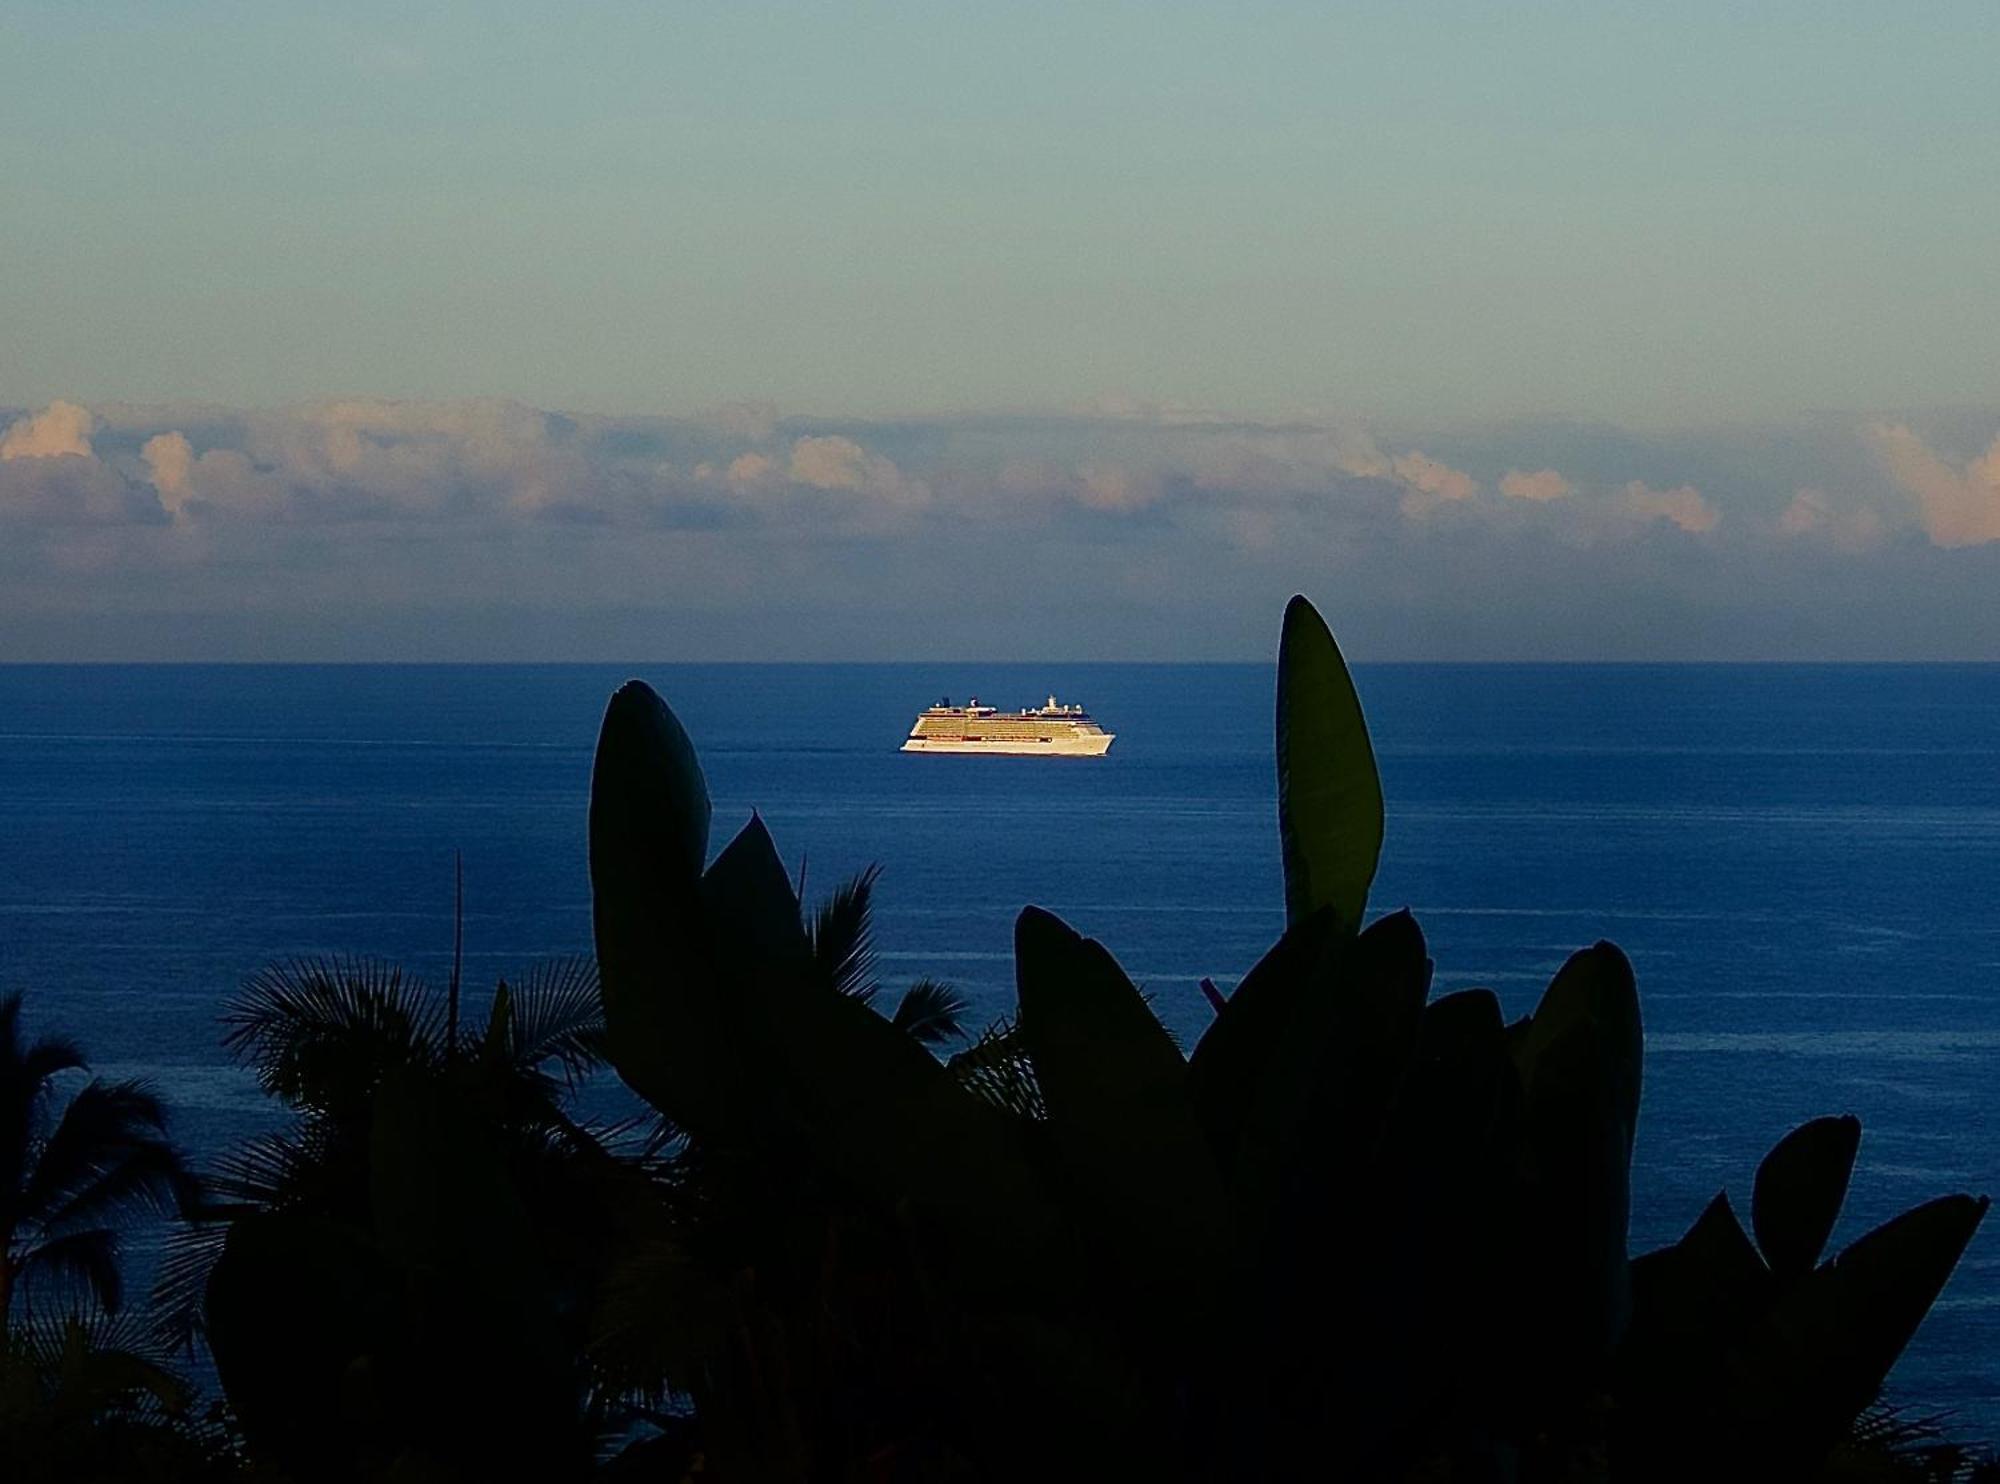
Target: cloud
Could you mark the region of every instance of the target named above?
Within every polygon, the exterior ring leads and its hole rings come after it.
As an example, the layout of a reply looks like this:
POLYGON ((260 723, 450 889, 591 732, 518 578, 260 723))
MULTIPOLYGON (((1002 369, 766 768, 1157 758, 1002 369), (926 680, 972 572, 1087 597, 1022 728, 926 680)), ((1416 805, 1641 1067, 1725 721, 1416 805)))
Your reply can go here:
POLYGON ((1641 521, 1664 520, 1691 534, 1707 533, 1715 529, 1721 519, 1719 511, 1691 485, 1682 485, 1674 489, 1654 490, 1642 481, 1635 480, 1628 483, 1617 496, 1616 507, 1622 513, 1641 521))
MULTIPOLYGON (((1112 416, 985 414, 828 424, 750 407, 677 418, 572 416, 499 400, 431 404, 359 398, 261 410, 64 404, 0 413, 0 655, 23 612, 189 611, 282 614, 334 628, 358 605, 470 614, 511 605, 571 617, 611 605, 705 616, 706 633, 754 633, 775 652, 796 653, 765 615, 782 609, 825 645, 833 613, 874 614, 843 633, 932 635, 929 614, 966 611, 946 572, 998 618, 992 641, 1061 646, 1062 623, 1022 617, 1038 573, 1079 595, 1078 625, 1167 634, 1143 615, 1206 605, 1195 627, 1237 656, 1252 652, 1264 616, 1291 591, 1336 591, 1359 612, 1394 612, 1407 635, 1483 604, 1492 623, 1467 619, 1470 649, 1498 656, 1522 614, 1541 613, 1563 654, 1600 643, 1566 575, 1583 547, 1603 587, 1669 632, 1692 613, 1706 623, 1745 604, 1791 605, 1772 651, 1859 619, 1843 588, 1906 594, 1912 612, 1944 612, 1942 593, 1991 592, 2000 541, 1981 554, 1936 549, 1975 545, 2000 454, 1954 463, 1901 427, 1859 444, 1851 421, 1639 436, 1559 424, 1402 430, 1390 449, 1357 420, 1262 422, 1163 412, 1112 416), (1933 542, 1892 539, 1921 516, 1933 542)), ((1943 653, 1981 631, 1980 607, 1908 652, 1943 653)), ((1941 417, 1957 448, 1985 448, 1993 424, 1941 417)), ((987 642, 968 629, 951 641, 967 654, 987 642)), ((1741 654, 1751 640, 1714 628, 1741 654)))
POLYGON ((1501 493, 1508 498, 1543 503, 1560 499, 1572 493, 1573 487, 1570 482, 1554 469, 1546 468, 1532 473, 1512 469, 1500 479, 1499 486, 1501 493))
POLYGON ((1984 455, 1959 470, 1934 454, 1917 434, 1903 424, 1874 424, 1869 431, 1878 456, 1892 479, 1918 503, 1921 524, 1935 546, 1949 548, 1974 546, 2000 540, 2000 438, 1996 438, 1984 455))
POLYGON ((179 432, 157 434, 145 442, 140 452, 163 508, 178 519, 182 517, 192 492, 190 480, 194 464, 193 450, 189 440, 179 432))
POLYGON ((839 435, 801 436, 792 445, 788 470, 790 481, 816 489, 853 491, 894 505, 920 506, 929 502, 929 491, 922 482, 906 479, 892 460, 867 450, 853 440, 839 435))
POLYGON ((1477 493, 1479 486, 1470 476, 1420 452, 1414 450, 1393 460, 1392 470, 1396 477, 1417 491, 1451 501, 1467 500, 1477 493))
POLYGON ((740 455, 728 464, 724 477, 733 486, 762 484, 772 477, 775 467, 773 459, 760 453, 751 452, 740 455))
POLYGON ((90 439, 94 429, 94 420, 89 410, 76 404, 56 399, 38 414, 23 417, 11 425, 0 439, 0 461, 29 458, 94 457, 90 439))
MULTIPOLYGON (((95 455, 91 440, 97 424, 91 412, 80 405, 58 400, 37 413, 20 416, 0 436, 0 519, 18 529, 69 530, 80 527, 159 523, 163 511, 149 491, 141 491, 95 455)), ((71 545, 65 548, 73 559, 78 549, 71 545)))
POLYGON ((1090 463, 1078 470, 1076 499, 1087 508, 1108 512, 1131 512, 1156 504, 1162 498, 1163 486, 1157 475, 1116 464, 1090 463))

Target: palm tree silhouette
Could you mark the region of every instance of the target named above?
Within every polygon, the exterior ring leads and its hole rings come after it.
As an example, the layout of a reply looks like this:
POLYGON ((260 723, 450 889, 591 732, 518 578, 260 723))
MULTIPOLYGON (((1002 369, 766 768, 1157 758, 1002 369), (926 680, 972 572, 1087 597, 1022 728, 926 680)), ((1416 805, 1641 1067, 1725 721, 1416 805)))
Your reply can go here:
POLYGON ((71 1305, 86 1298, 113 1314, 122 1300, 121 1263, 126 1232, 145 1218, 169 1214, 193 1201, 194 1184, 166 1135, 166 1112, 159 1098, 141 1083, 92 1078, 62 1103, 59 1084, 65 1073, 88 1071, 86 1057, 74 1042, 58 1037, 25 1041, 21 1020, 22 996, 0 996, 0 1321, 35 1298, 71 1305))
POLYGON ((251 1070, 264 1090, 296 1114, 289 1127, 254 1138, 215 1161, 206 1181, 207 1200, 194 1221, 171 1238, 154 1293, 160 1338, 179 1349, 200 1333, 203 1291, 233 1221, 256 1212, 296 1211, 327 1219, 353 1219, 368 1209, 370 1111, 374 1094, 388 1077, 407 1071, 444 1088, 504 1137, 529 1186, 552 1196, 545 1204, 556 1226, 585 1215, 582 1193, 616 1163, 615 1151, 629 1129, 580 1123, 567 1108, 570 1093, 602 1064, 602 1019, 595 966, 588 957, 539 962, 516 983, 498 983, 482 1026, 455 1024, 456 993, 443 1003, 421 982, 391 965, 364 958, 302 960, 272 966, 252 977, 224 1011, 224 1047, 251 1070))

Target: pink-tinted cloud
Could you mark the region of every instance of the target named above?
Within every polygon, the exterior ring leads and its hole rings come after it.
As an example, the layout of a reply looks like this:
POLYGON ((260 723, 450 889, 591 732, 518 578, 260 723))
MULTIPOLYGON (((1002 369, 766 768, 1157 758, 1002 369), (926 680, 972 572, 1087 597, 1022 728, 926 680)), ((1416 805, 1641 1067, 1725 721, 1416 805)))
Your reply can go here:
POLYGON ((892 460, 868 450, 853 440, 839 435, 802 436, 793 443, 788 472, 791 481, 816 489, 853 491, 890 504, 916 508, 929 502, 929 490, 922 482, 905 478, 892 460))
POLYGON ((12 424, 0 438, 0 460, 69 457, 90 458, 94 455, 90 439, 94 429, 94 418, 86 407, 56 399, 40 413, 23 417, 12 424))
POLYGON ((1617 497, 1616 503, 1621 512, 1640 521, 1664 520, 1691 534, 1702 534, 1714 530, 1720 521, 1720 512, 1690 484, 1664 490, 1652 489, 1642 481, 1634 480, 1627 484, 1617 497))
POLYGON ((1869 429, 1876 452, 1887 472, 1918 504, 1921 523, 1934 545, 1949 548, 1974 546, 2000 540, 2000 437, 1983 454, 1960 470, 1934 454, 1917 434, 1902 424, 1878 424, 1869 429))
POLYGON ((1106 512, 1129 512, 1143 509, 1158 502, 1164 490, 1159 477, 1150 472, 1110 463, 1089 463, 1078 471, 1077 498, 1085 507, 1106 512))
POLYGON ((180 432, 168 432, 151 437, 141 448, 141 455, 162 506, 178 520, 183 518, 192 493, 191 477, 195 461, 190 441, 180 432))
POLYGON ((737 487, 763 484, 773 477, 775 468, 774 460, 760 453, 750 452, 738 456, 729 463, 724 476, 728 483, 737 487))
POLYGON ((1512 469, 1499 480, 1500 493, 1509 498, 1544 504, 1572 494, 1573 488, 1569 480, 1551 467, 1530 473, 1512 469))
POLYGON ((1414 450, 1393 460, 1392 469, 1395 476, 1415 491, 1447 501, 1460 501, 1470 499, 1477 493, 1479 486, 1469 475, 1418 451, 1414 450))

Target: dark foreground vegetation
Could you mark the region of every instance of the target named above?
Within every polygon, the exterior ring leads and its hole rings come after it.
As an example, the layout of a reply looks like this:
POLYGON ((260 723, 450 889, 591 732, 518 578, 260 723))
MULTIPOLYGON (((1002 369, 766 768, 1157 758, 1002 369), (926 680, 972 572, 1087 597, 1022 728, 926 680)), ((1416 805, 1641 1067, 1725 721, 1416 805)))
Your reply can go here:
POLYGON ((1185 1056, 1105 948, 1032 906, 1016 923, 1017 1013, 967 1041, 951 990, 922 981, 890 1002, 871 974, 868 874, 810 912, 758 818, 709 860, 709 802, 693 746, 661 698, 635 682, 611 699, 597 752, 589 823, 597 960, 541 966, 469 1008, 370 963, 293 964, 252 981, 227 1012, 224 1038, 292 1119, 192 1180, 166 1143, 164 1109, 138 1086, 65 1080, 83 1061, 68 1043, 28 1040, 17 999, 0 1003, 0 1289, 9 1329, 0 1375, 0 1477, 12 1480, 1001 1480, 1050 1478, 1455 1480, 1942 1479, 2000 1476, 1930 1423, 1881 1409, 1878 1392, 1984 1217, 1986 1200, 1944 1195, 1826 1255, 1861 1136, 1854 1118, 1820 1118, 1780 1138, 1756 1174, 1745 1224, 1722 1194, 1675 1246, 1627 1257, 1628 1173, 1641 1100, 1642 1029, 1630 964, 1607 942, 1572 955, 1529 1017, 1509 1024, 1487 990, 1434 994, 1424 934, 1406 911, 1366 921, 1383 805, 1360 708, 1334 642, 1309 604, 1293 601, 1280 650, 1276 756, 1288 926, 1185 1056), (150 1304, 122 1303, 121 1247, 154 1219, 171 1226, 150 1304), (607 1060, 649 1113, 609 1126, 576 1114, 577 1084, 607 1060), (211 1357, 220 1399, 195 1399, 203 1357, 211 1357))

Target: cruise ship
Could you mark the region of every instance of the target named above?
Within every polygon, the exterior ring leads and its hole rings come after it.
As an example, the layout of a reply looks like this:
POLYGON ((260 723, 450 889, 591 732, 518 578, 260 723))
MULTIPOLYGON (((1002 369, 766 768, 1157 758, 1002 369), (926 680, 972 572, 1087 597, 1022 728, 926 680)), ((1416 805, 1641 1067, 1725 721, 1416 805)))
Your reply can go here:
POLYGON ((1052 694, 1042 708, 1006 712, 980 704, 976 697, 964 706, 953 706, 948 697, 920 713, 901 751, 908 752, 1027 755, 1100 756, 1106 753, 1115 737, 1097 724, 1081 706, 1060 704, 1052 694))

